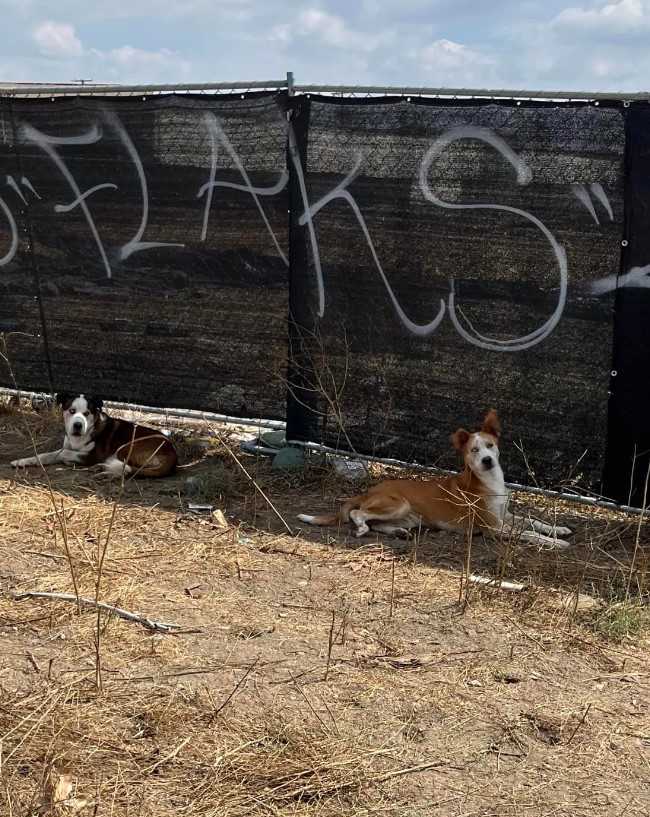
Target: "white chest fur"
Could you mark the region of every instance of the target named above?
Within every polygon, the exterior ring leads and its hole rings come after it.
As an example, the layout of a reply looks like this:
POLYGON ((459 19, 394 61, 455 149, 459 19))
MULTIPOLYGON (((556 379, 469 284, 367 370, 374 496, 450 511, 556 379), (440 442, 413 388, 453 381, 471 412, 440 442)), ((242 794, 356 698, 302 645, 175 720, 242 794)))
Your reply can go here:
POLYGON ((70 436, 66 435, 64 438, 63 448, 76 451, 84 452, 88 452, 94 448, 95 444, 91 439, 89 435, 70 436))
POLYGON ((502 522, 504 521, 508 505, 509 492, 505 484, 504 476, 501 467, 497 465, 489 471, 481 473, 480 479, 486 490, 484 497, 489 512, 502 522))

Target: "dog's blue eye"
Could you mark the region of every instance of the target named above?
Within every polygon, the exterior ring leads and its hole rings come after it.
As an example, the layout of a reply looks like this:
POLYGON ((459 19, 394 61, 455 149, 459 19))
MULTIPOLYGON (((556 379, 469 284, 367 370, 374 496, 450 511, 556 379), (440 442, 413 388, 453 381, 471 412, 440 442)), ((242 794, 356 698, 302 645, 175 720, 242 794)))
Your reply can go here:
POLYGON ((69 413, 73 415, 75 414, 75 410, 74 408, 70 408, 69 411, 69 413))
POLYGON ((87 417, 90 415, 90 412, 84 412, 84 416, 87 417))

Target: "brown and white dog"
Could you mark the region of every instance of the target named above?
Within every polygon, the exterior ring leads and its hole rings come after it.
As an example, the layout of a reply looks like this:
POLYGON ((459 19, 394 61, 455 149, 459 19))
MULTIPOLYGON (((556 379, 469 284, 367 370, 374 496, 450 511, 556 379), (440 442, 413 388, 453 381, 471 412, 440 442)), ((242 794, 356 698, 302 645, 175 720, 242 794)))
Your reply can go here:
POLYGON ((101 466, 104 471, 115 476, 152 477, 163 477, 173 473, 177 465, 177 454, 171 442, 159 431, 127 421, 110 417, 102 410, 103 402, 100 398, 77 394, 59 393, 56 398, 57 404, 61 405, 65 431, 63 447, 55 451, 13 461, 10 466, 17 468, 39 465, 45 466, 60 463, 71 465, 101 466))
POLYGON ((516 516, 508 511, 508 493, 499 459, 500 424, 496 412, 489 410, 478 432, 470 433, 461 427, 451 436, 452 443, 461 452, 465 466, 461 473, 439 481, 395 480, 382 482, 360 495, 347 500, 336 514, 319 516, 300 514, 297 519, 318 526, 334 525, 351 521, 356 525, 356 536, 364 536, 370 529, 383 533, 405 536, 411 528, 428 528, 465 533, 489 532, 503 537, 518 536, 521 541, 549 545, 558 548, 568 547, 569 543, 559 537, 571 534, 571 529, 551 526, 539 521, 516 516))

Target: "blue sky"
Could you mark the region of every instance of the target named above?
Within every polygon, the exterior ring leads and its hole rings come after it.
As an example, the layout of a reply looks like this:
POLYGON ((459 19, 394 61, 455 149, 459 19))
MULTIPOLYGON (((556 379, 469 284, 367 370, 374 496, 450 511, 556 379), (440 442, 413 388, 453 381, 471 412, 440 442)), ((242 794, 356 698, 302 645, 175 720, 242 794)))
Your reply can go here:
POLYGON ((650 0, 577 0, 576 4, 554 0, 358 0, 122 0, 0 0, 3 34, 0 55, 0 82, 69 82, 82 77, 96 82, 145 83, 219 82, 282 79, 292 69, 298 84, 360 84, 561 90, 650 91, 650 0))

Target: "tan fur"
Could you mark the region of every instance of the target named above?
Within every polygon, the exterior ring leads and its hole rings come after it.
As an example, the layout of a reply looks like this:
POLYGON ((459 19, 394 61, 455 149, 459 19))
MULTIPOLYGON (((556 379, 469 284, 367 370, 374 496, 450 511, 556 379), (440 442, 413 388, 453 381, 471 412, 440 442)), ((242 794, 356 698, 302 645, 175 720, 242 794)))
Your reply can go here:
POLYGON ((465 466, 461 473, 436 481, 424 481, 409 479, 385 481, 346 501, 336 514, 316 516, 298 515, 300 520, 318 526, 335 525, 352 521, 357 527, 356 536, 364 535, 370 528, 385 533, 406 534, 409 528, 435 528, 471 534, 488 531, 501 535, 518 534, 522 540, 560 547, 568 546, 567 542, 557 538, 557 534, 568 534, 570 530, 516 517, 507 510, 508 494, 499 460, 498 443, 500 435, 500 426, 496 411, 490 410, 485 417, 479 431, 472 433, 460 428, 451 437, 452 444, 461 452, 465 466), (533 532, 523 529, 532 526, 533 532))
MULTIPOLYGON (((314 517, 312 524, 324 526, 350 522, 350 512, 357 510, 370 514, 374 520, 394 522, 397 526, 413 513, 419 518, 423 527, 449 529, 465 532, 471 527, 475 529, 494 529, 499 523, 486 502, 487 489, 478 476, 468 467, 461 473, 436 482, 407 479, 384 481, 360 495, 347 500, 336 514, 314 517)), ((496 412, 490 411, 484 421, 480 432, 498 441, 499 428, 496 412)), ((466 447, 471 435, 462 428, 452 434, 452 442, 466 459, 466 447)))
POLYGON ((414 480, 393 480, 380 483, 361 495, 352 498, 343 504, 338 514, 315 517, 314 524, 324 526, 350 522, 350 511, 359 510, 373 514, 372 518, 380 521, 403 522, 408 515, 414 513, 421 521, 422 527, 449 529, 465 532, 471 527, 477 530, 497 528, 498 520, 489 510, 483 494, 483 486, 471 471, 464 471, 439 483, 414 480))

